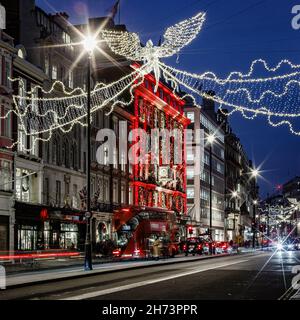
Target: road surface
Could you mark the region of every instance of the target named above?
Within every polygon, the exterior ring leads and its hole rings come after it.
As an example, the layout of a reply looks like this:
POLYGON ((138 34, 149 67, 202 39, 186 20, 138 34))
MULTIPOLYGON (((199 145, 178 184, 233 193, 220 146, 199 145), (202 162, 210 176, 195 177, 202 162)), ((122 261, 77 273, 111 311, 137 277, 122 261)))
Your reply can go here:
POLYGON ((75 279, 63 280, 40 284, 27 284, 23 287, 9 289, 0 292, 0 299, 66 300, 64 299, 79 300, 89 299, 98 300, 162 300, 175 299, 210 300, 225 299, 234 300, 238 299, 261 300, 276 300, 280 298, 287 299, 295 291, 290 289, 293 276, 292 271, 293 267, 300 264, 300 252, 284 252, 280 253, 268 252, 258 252, 256 253, 243 254, 199 261, 189 261, 167 265, 156 265, 142 268, 88 276, 75 279))

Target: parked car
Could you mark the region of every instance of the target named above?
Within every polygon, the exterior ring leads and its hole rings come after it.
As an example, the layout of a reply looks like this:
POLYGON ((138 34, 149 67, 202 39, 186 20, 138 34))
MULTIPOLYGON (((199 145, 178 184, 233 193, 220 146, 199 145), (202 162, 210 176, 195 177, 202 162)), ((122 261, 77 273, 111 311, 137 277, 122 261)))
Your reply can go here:
POLYGON ((232 252, 232 248, 228 242, 222 241, 221 242, 217 242, 216 245, 216 253, 219 254, 226 253, 230 253, 232 252))
POLYGON ((191 238, 189 238, 184 242, 183 243, 182 249, 186 257, 187 256, 191 253, 194 257, 196 254, 203 255, 204 243, 200 238, 194 237, 191 238))
POLYGON ((204 238, 203 241, 203 250, 204 254, 209 254, 211 250, 212 252, 212 254, 216 254, 216 242, 212 240, 209 238, 204 238))

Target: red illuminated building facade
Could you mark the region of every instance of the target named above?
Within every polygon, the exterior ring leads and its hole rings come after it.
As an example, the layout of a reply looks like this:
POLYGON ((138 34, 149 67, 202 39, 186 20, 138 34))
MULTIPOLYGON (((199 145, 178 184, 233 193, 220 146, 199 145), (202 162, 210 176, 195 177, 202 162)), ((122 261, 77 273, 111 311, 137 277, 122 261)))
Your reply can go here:
MULTIPOLYGON (((146 256, 152 254, 152 245, 155 239, 159 238, 171 242, 177 242, 186 232, 183 221, 186 213, 186 173, 184 131, 189 123, 183 112, 184 101, 169 88, 160 81, 158 89, 155 93, 155 78, 151 75, 147 75, 144 82, 135 90, 133 129, 143 129, 150 138, 152 130, 159 129, 160 134, 164 128, 171 132, 176 129, 180 136, 175 138, 171 133, 169 138, 161 135, 154 147, 149 147, 145 155, 146 158, 130 167, 129 199, 130 206, 114 213, 114 230, 117 234, 117 242, 120 248, 120 253, 124 256, 139 255, 146 256), (175 151, 180 152, 181 163, 175 159, 175 151), (170 154, 170 162, 165 161, 164 152, 170 154), (182 145, 177 145, 180 140, 182 145)), ((140 137, 132 137, 132 146, 140 141, 140 137)), ((139 151, 135 155, 141 159, 139 151)), ((148 141, 148 145, 153 144, 148 141)))
MULTIPOLYGON (((151 161, 151 151, 147 154, 148 158, 145 164, 141 164, 134 165, 132 186, 134 199, 133 199, 134 206, 142 206, 172 210, 182 216, 186 211, 186 193, 185 195, 186 183, 185 150, 182 146, 182 164, 174 164, 175 141, 174 137, 170 137, 170 144, 168 144, 161 138, 155 154, 157 157, 155 165, 151 161), (170 152, 170 164, 164 164, 163 155, 163 151, 170 152), (166 148, 170 150, 163 150, 166 148)), ((150 137, 152 129, 166 129, 170 131, 177 129, 181 131, 181 141, 184 142, 184 131, 189 121, 183 114, 182 109, 184 102, 165 86, 160 83, 157 93, 154 93, 155 81, 151 76, 148 76, 143 84, 135 91, 134 114, 135 112, 134 129, 141 128, 145 130, 150 137)))

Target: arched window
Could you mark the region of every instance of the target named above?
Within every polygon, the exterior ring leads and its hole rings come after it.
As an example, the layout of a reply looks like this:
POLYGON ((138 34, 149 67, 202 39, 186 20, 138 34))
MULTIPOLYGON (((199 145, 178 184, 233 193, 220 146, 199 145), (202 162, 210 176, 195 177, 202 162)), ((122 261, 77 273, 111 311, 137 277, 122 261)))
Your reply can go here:
POLYGON ((65 153, 63 159, 65 167, 69 168, 70 164, 69 159, 70 159, 69 150, 69 144, 67 140, 65 140, 63 145, 64 153, 65 153))
POLYGON ((77 158, 78 160, 77 147, 75 142, 72 147, 71 153, 72 159, 71 157, 72 165, 72 166, 74 169, 78 169, 78 163, 77 158))
POLYGON ((25 46, 19 45, 16 46, 17 52, 18 57, 22 59, 26 59, 27 57, 26 49, 23 47, 25 46))
POLYGON ((57 138, 53 139, 52 148, 52 163, 55 164, 57 163, 57 139, 55 139, 57 138))
POLYGON ((61 147, 58 139, 57 138, 57 142, 56 157, 56 164, 59 165, 61 164, 61 147))
POLYGON ((18 57, 22 58, 23 60, 25 58, 24 55, 23 51, 20 49, 18 51, 18 57))

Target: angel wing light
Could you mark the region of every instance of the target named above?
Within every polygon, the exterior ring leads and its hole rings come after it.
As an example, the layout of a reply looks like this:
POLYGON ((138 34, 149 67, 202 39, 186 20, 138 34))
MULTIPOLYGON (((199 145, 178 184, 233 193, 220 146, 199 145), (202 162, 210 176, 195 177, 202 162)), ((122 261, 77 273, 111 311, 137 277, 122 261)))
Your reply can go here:
POLYGON ((130 60, 137 61, 142 61, 150 65, 144 72, 149 73, 153 71, 156 79, 156 86, 155 90, 157 90, 160 74, 159 59, 172 56, 180 51, 184 47, 191 43, 197 36, 202 28, 205 18, 205 13, 201 12, 194 16, 168 28, 164 35, 164 42, 159 46, 154 46, 152 40, 149 40, 146 44, 146 46, 142 46, 138 35, 135 33, 116 31, 103 30, 102 33, 104 39, 110 48, 115 54, 123 56, 130 60))

